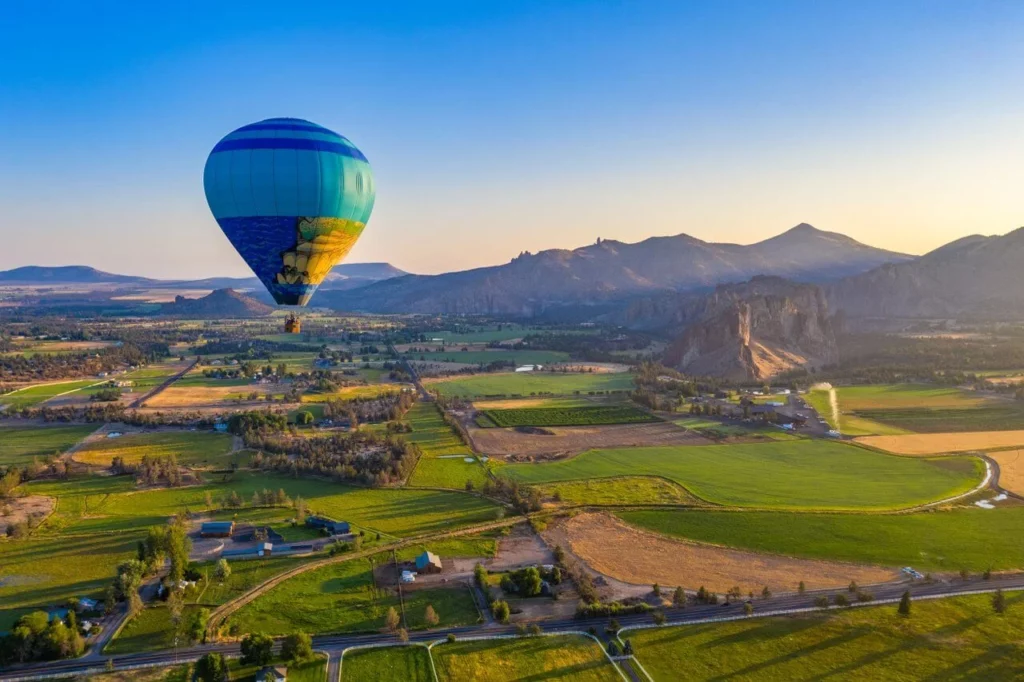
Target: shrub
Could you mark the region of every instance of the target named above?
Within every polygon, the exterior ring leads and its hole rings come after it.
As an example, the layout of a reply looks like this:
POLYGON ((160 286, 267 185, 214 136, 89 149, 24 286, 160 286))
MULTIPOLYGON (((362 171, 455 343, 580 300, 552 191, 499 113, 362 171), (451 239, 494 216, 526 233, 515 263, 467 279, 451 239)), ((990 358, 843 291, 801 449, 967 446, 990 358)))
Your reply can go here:
POLYGON ((906 590, 902 596, 898 608, 898 613, 903 616, 909 617, 911 613, 911 596, 909 590, 906 590))
POLYGON ((310 635, 302 632, 298 632, 287 636, 282 643, 281 654, 282 658, 289 661, 301 661, 311 658, 313 654, 312 643, 310 635))
POLYGON ((849 606, 850 602, 846 595, 841 593, 835 595, 833 599, 834 603, 838 606, 843 607, 849 606))
POLYGON ((827 608, 829 604, 828 596, 820 595, 815 598, 813 603, 815 607, 822 608, 827 608))

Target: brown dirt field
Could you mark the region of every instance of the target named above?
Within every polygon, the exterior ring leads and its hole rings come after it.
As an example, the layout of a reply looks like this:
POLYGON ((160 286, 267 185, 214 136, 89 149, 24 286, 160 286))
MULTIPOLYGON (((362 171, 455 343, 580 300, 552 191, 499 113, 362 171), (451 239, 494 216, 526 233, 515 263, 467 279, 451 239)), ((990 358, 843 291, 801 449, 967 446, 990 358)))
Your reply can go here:
POLYGON ((531 434, 503 428, 470 428, 469 433, 478 451, 488 455, 509 455, 528 456, 575 453, 597 448, 685 445, 708 445, 714 442, 692 432, 668 423, 658 423, 602 426, 545 427, 552 435, 531 434))
POLYGON ((152 408, 190 408, 202 406, 216 406, 223 407, 232 405, 235 401, 227 401, 227 395, 245 395, 253 391, 258 392, 261 396, 269 392, 273 393, 280 392, 276 386, 198 386, 180 387, 172 385, 156 396, 146 401, 146 406, 152 408))
POLYGON ((936 433, 857 437, 855 441, 866 445, 902 455, 930 455, 955 452, 973 451, 1016 446, 1024 446, 1024 430, 1006 431, 936 433))
POLYGON ((713 591, 724 592, 738 585, 744 594, 751 590, 758 594, 765 585, 776 591, 795 591, 801 579, 809 590, 846 587, 852 579, 864 585, 888 581, 898 577, 898 572, 894 569, 865 565, 802 559, 743 551, 696 543, 678 541, 632 527, 611 515, 591 513, 578 515, 564 523, 571 550, 592 568, 617 580, 640 585, 682 586, 693 590, 702 585, 713 591))
POLYGON ((0 503, 0 535, 5 535, 8 527, 32 518, 44 518, 52 512, 55 504, 55 498, 38 495, 30 495, 0 503))
POLYGON ((1000 474, 998 483, 1001 488, 1013 493, 1024 496, 1024 453, 1020 450, 993 452, 989 456, 999 464, 1000 474))

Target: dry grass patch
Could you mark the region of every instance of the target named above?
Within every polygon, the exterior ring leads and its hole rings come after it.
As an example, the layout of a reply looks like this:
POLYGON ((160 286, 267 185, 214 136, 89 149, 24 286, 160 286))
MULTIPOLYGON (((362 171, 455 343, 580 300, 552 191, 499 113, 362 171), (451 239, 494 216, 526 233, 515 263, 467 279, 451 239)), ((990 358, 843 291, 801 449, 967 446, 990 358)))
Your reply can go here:
POLYGON ((188 408, 200 406, 220 406, 229 401, 229 396, 246 395, 255 390, 261 395, 268 392, 275 392, 276 387, 220 386, 176 386, 172 385, 156 396, 146 401, 146 406, 152 408, 188 408))
POLYGON ((930 455, 947 453, 975 451, 1020 446, 1024 446, 1024 430, 990 431, 868 436, 856 438, 856 442, 872 447, 903 455, 930 455))
POLYGON ((1020 495, 1024 495, 1024 453, 1018 450, 991 453, 990 457, 998 463, 1000 469, 999 486, 1005 490, 1020 495))
POLYGON ((708 445, 713 442, 692 432, 668 423, 650 423, 600 426, 562 427, 551 427, 544 429, 551 434, 527 433, 513 429, 491 428, 485 429, 471 428, 470 433, 477 450, 488 455, 532 456, 582 452, 593 449, 653 446, 688 445, 708 445))
MULTIPOLYGON (((709 545, 674 540, 630 526, 610 515, 591 513, 575 516, 564 523, 564 530, 572 551, 593 569, 610 577, 633 584, 657 584, 695 589, 702 585, 713 591, 724 592, 737 585, 743 592, 754 591, 759 593, 764 586, 780 591, 795 591, 801 579, 808 589, 845 588, 853 579, 862 585, 883 582, 898 577, 894 569, 848 563, 802 559, 730 549, 709 545)), ((742 523, 742 514, 737 513, 736 523, 742 523)))

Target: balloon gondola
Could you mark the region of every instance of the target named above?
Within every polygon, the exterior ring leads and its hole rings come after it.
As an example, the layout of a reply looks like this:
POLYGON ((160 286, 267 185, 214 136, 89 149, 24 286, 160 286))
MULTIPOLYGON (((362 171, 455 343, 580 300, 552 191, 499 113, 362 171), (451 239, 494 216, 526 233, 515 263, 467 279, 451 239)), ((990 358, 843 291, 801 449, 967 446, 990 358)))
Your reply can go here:
MULTIPOLYGON (((243 126, 224 137, 211 151, 204 170, 204 187, 210 210, 227 238, 280 305, 305 307, 324 278, 350 251, 365 227, 374 206, 375 186, 372 171, 364 155, 348 139, 328 129, 305 120, 293 118, 274 118, 243 126)), ((294 313, 286 325, 286 331, 300 328, 294 313)))

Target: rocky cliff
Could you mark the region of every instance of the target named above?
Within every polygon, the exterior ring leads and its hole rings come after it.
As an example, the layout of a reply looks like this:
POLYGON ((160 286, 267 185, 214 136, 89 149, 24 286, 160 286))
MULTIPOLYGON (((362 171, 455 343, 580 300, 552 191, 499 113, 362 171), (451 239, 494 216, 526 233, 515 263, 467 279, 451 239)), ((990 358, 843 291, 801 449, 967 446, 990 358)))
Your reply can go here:
POLYGON ((160 312, 164 315, 205 319, 246 318, 268 316, 275 309, 243 294, 230 289, 218 289, 204 297, 196 299, 191 299, 176 295, 174 303, 163 304, 160 312))
POLYGON ((756 277, 747 283, 719 286, 714 292, 701 296, 680 296, 669 316, 670 303, 663 299, 657 302, 662 318, 683 329, 665 351, 664 362, 688 374, 739 380, 764 380, 793 369, 817 367, 836 362, 838 354, 824 293, 815 285, 793 283, 776 277, 756 277))

